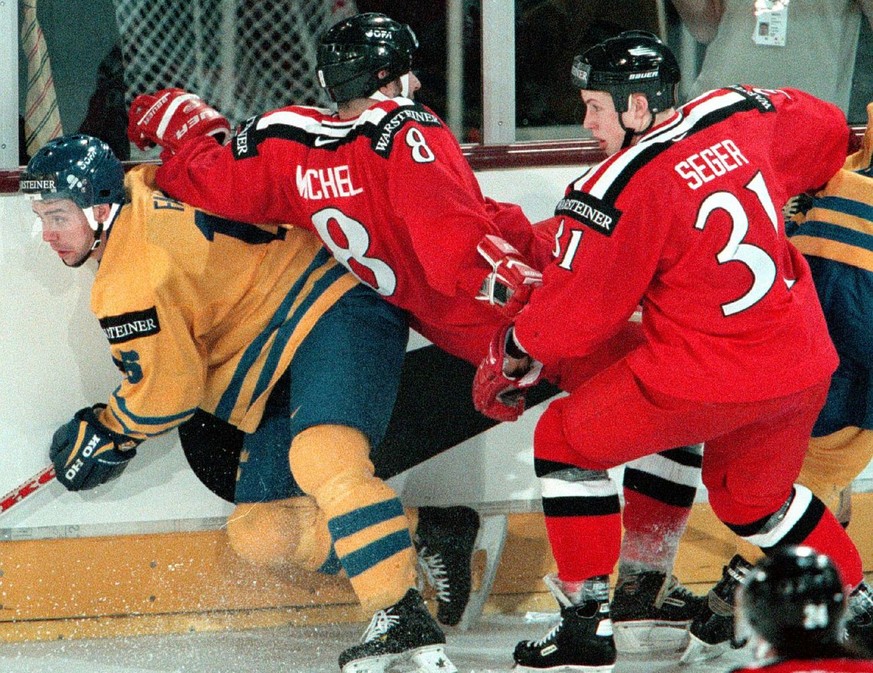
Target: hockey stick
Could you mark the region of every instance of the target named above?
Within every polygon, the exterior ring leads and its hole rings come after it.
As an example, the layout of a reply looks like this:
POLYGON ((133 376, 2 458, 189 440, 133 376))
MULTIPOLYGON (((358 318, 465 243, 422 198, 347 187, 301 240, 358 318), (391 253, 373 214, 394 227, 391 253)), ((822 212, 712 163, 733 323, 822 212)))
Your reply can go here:
POLYGON ((8 493, 0 498, 0 515, 4 514, 15 505, 20 502, 43 486, 52 481, 56 477, 54 467, 51 465, 42 470, 32 477, 28 479, 8 493))

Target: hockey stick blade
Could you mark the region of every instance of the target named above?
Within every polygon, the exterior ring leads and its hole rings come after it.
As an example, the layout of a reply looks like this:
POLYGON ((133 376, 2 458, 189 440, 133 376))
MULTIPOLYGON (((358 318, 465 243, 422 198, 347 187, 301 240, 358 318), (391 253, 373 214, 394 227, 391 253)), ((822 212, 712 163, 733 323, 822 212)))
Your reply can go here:
POLYGON ((485 568, 478 589, 472 592, 457 628, 462 631, 468 630, 474 626, 482 614, 485 603, 489 596, 496 576, 507 534, 508 522, 507 516, 503 514, 483 516, 475 545, 474 554, 479 551, 484 552, 486 556, 485 568))
POLYGON ((43 486, 51 482, 55 477, 55 471, 53 466, 48 466, 0 498, 0 515, 4 514, 17 504, 22 501, 43 486))

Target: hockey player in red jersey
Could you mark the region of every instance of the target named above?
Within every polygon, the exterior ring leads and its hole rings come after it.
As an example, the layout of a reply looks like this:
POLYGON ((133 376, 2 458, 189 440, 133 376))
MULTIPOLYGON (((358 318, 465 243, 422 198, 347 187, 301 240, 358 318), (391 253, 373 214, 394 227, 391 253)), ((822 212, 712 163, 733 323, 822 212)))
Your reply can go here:
MULTIPOLYGON (((102 403, 80 409, 53 434, 49 454, 60 482, 71 491, 90 490, 119 477, 145 440, 177 428, 190 437, 205 417, 240 434, 233 480, 225 497, 236 505, 225 526, 229 545, 243 560, 288 575, 296 570, 345 575, 364 609, 379 610, 387 624, 398 617, 380 609, 397 602, 417 631, 392 654, 454 671, 442 648, 446 638, 437 621, 453 626, 474 620, 482 606, 471 590, 471 563, 475 548, 497 528, 468 506, 404 508, 396 492, 375 473, 389 461, 385 451, 370 452, 385 436, 401 375, 409 331, 404 312, 384 302, 331 258, 315 236, 301 229, 255 228, 202 212, 162 194, 154 184, 155 165, 139 166, 128 172, 104 141, 77 133, 48 141, 31 159, 19 182, 41 224, 43 239, 69 268, 91 261, 99 263, 91 293, 91 307, 109 343, 112 359, 123 373, 118 387, 102 403), (436 589, 437 620, 426 611, 419 590, 419 568, 427 568, 424 579, 436 589)), ((199 476, 221 462, 226 447, 212 442, 194 470, 199 476)))
POLYGON ((204 132, 192 138, 183 121, 179 124, 186 134, 179 140, 174 133, 148 138, 165 117, 174 121, 182 109, 173 93, 140 97, 132 103, 130 136, 139 142, 153 140, 165 147, 156 180, 165 192, 230 218, 267 224, 287 223, 312 230, 338 260, 390 302, 410 312, 414 327, 436 344, 477 363, 500 318, 489 305, 489 299, 508 303, 507 312, 512 313, 521 305, 532 282, 539 282, 538 272, 521 281, 517 297, 489 296, 487 280, 494 269, 476 249, 488 234, 522 252, 511 265, 512 251, 493 250, 502 271, 524 274, 530 269, 522 260, 536 256, 534 231, 519 207, 484 198, 453 134, 432 111, 412 99, 420 84, 410 68, 417 41, 409 27, 378 14, 363 14, 341 22, 326 35, 319 50, 319 77, 332 99, 340 103, 340 111, 296 105, 274 110, 247 120, 226 147, 204 132))
MULTIPOLYGON (((362 14, 339 23, 322 38, 318 56, 320 80, 338 107, 337 111, 292 105, 248 120, 227 146, 206 133, 217 122, 207 114, 207 126, 200 126, 204 112, 176 89, 138 97, 131 108, 129 136, 141 146, 151 141, 162 146, 165 164, 158 169, 157 182, 166 192, 224 216, 268 223, 289 223, 315 231, 335 257, 389 301, 409 311, 413 326, 443 350, 477 364, 488 351, 491 335, 516 313, 540 278, 536 269, 551 260, 552 240, 537 237, 520 208, 485 198, 452 133, 434 113, 412 99, 419 85, 410 67, 417 40, 408 27, 379 14, 362 14)), ((625 470, 628 583, 624 584, 629 606, 625 621, 632 650, 681 647, 687 638, 686 628, 700 601, 672 578, 672 561, 694 499, 701 457, 698 446, 676 448, 647 458, 625 470)), ((621 338, 580 363, 550 363, 545 376, 568 390, 590 374, 596 362, 612 362, 640 341, 639 325, 624 325, 621 338)), ((503 406, 501 420, 513 420, 523 411, 523 399, 516 399, 511 407, 503 406)))
POLYGON ((834 564, 828 557, 809 548, 788 546, 776 550, 756 563, 747 574, 737 590, 737 640, 748 640, 755 659, 751 665, 737 669, 732 673, 873 673, 873 661, 868 653, 845 641, 843 632, 846 615, 846 596, 842 580, 834 564))
MULTIPOLYGON (((496 335, 493 348, 499 355, 480 364, 475 386, 480 408, 490 409, 536 361, 544 364, 592 352, 611 340, 641 304, 644 344, 549 406, 538 422, 534 437, 535 469, 541 481, 546 524, 559 575, 550 582, 561 606, 562 624, 541 640, 520 642, 514 653, 519 669, 610 670, 615 660, 605 583, 619 556, 618 494, 606 469, 672 445, 705 441, 702 474, 714 512, 731 530, 767 552, 782 545, 803 543, 829 555, 840 569, 855 609, 848 630, 857 640, 870 640, 873 609, 857 549, 829 510, 807 489, 795 483, 813 425, 837 362, 805 260, 786 240, 780 209, 789 196, 823 185, 843 164, 849 136, 845 118, 836 107, 796 90, 765 91, 739 86, 712 91, 674 110, 671 91, 676 58, 654 35, 632 31, 604 41, 576 59, 572 73, 586 107, 585 125, 606 150, 621 149, 570 184, 554 215, 556 256, 509 331, 496 335)), ((696 619, 695 624, 705 631, 716 622, 696 619)))

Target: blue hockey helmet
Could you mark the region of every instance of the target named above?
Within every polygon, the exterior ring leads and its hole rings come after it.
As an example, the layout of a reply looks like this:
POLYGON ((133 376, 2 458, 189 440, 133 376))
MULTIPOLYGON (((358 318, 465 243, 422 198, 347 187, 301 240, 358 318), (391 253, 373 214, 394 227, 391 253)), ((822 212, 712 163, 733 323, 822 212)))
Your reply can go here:
POLYGON ((20 176, 20 191, 32 198, 47 199, 70 199, 85 211, 98 204, 123 204, 126 200, 123 166, 107 144, 102 140, 82 134, 57 137, 45 144, 29 161, 26 172, 20 176))

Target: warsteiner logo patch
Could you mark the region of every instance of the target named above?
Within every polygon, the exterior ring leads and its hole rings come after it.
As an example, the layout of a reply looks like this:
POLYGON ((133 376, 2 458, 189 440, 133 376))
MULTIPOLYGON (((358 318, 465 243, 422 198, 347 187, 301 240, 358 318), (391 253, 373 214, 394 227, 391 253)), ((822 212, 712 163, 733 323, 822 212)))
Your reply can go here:
POLYGON ((19 188, 23 193, 57 192, 56 174, 33 174, 23 173, 20 178, 19 188))
POLYGON ((586 193, 574 190, 556 205, 555 216, 567 216, 598 232, 607 236, 611 236, 621 215, 621 211, 606 203, 586 193))
POLYGON ((123 343, 141 337, 157 334, 160 329, 156 308, 152 307, 146 310, 127 313, 117 316, 110 316, 100 319, 99 323, 110 344, 123 343))
POLYGON ((395 136, 407 122, 416 122, 424 126, 441 126, 441 122, 436 116, 419 105, 413 107, 402 107, 387 115, 376 130, 372 138, 372 146, 374 151, 381 156, 386 157, 390 155, 395 136))
POLYGON ((239 159, 253 157, 258 155, 257 142, 255 137, 256 131, 256 123, 260 117, 254 116, 246 120, 242 125, 240 131, 232 138, 232 151, 235 158, 239 159))
POLYGON ((764 113, 776 111, 775 105, 769 98, 767 94, 773 94, 777 90, 756 89, 748 90, 741 86, 737 85, 727 87, 746 97, 759 111, 764 113))

